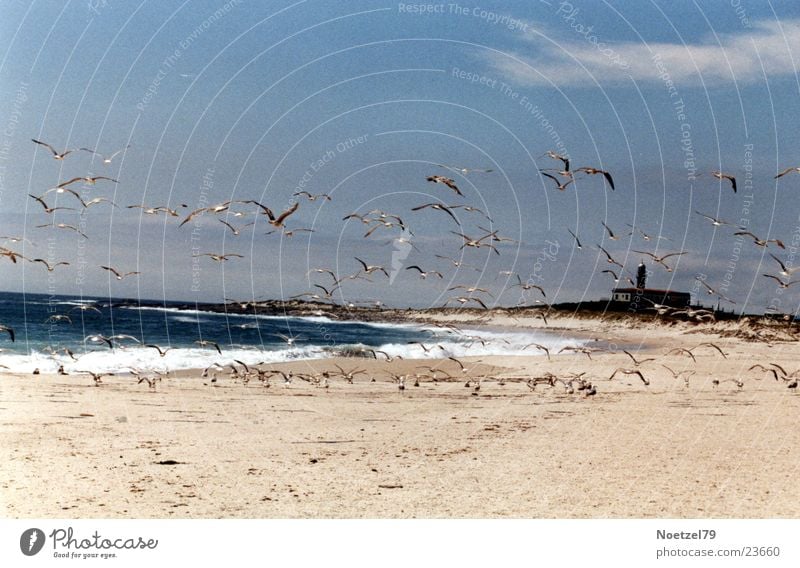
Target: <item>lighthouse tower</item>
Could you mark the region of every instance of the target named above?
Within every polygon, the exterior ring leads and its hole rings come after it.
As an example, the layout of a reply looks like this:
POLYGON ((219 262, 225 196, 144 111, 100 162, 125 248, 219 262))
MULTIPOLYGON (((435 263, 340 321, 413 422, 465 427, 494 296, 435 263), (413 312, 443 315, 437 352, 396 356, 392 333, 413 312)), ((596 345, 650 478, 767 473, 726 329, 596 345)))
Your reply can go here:
POLYGON ((646 287, 647 270, 643 261, 638 267, 636 281, 636 288, 639 290, 644 290, 646 287))

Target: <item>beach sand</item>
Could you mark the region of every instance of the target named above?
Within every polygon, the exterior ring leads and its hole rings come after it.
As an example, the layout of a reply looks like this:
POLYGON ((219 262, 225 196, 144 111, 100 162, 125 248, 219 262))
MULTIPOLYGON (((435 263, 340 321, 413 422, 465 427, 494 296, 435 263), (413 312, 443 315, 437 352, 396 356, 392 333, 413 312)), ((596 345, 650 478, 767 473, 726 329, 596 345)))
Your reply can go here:
MULTIPOLYGON (((361 367, 370 370, 350 384, 337 377, 326 389, 297 379, 286 389, 279 377, 267 388, 255 380, 245 385, 222 375, 214 385, 197 372, 182 372, 151 389, 129 377, 107 377, 99 387, 87 376, 1 376, 0 381, 0 510, 6 518, 431 518, 755 518, 800 516, 800 452, 800 396, 770 375, 746 370, 754 363, 776 362, 792 372, 799 359, 796 341, 771 344, 747 340, 746 323, 693 324, 552 316, 546 329, 541 319, 498 315, 481 321, 486 324, 580 336, 592 344, 631 349, 638 358, 657 357, 639 367, 652 383, 647 387, 634 375, 607 380, 616 367, 633 367, 623 353, 577 354, 482 357, 469 376, 487 376, 478 392, 463 379, 414 384, 411 378, 402 393, 387 373, 412 373, 437 361, 377 361, 358 358, 294 362, 270 367, 300 371, 361 367), (597 386, 598 395, 567 394, 563 388, 538 386, 534 391, 518 380, 547 373, 583 372, 597 386), (727 352, 727 360, 711 347, 696 348, 696 364, 687 355, 663 355, 671 347, 691 347, 712 340, 727 352), (674 369, 694 369, 688 386, 661 367, 662 362, 674 369), (742 378, 742 389, 727 379, 742 378)), ((463 322, 469 315, 442 315, 438 321, 463 322)), ((456 362, 440 361, 441 368, 460 374, 456 362)))

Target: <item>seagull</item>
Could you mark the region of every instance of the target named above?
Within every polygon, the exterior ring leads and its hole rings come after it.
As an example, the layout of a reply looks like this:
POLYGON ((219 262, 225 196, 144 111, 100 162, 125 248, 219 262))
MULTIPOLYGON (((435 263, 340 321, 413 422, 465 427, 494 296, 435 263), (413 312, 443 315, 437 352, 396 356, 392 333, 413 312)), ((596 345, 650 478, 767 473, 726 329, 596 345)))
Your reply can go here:
POLYGON ((476 207, 468 205, 450 205, 449 208, 454 209, 460 208, 468 212, 475 212, 479 213, 485 217, 485 218, 491 222, 493 221, 487 214, 480 209, 476 207))
POLYGON ((306 275, 307 276, 313 272, 321 274, 329 274, 333 280, 334 284, 339 284, 341 281, 331 269, 325 268, 315 268, 308 271, 306 275))
POLYGON ((485 309, 489 309, 484 302, 478 298, 472 297, 451 297, 447 299, 443 307, 447 307, 450 302, 455 301, 459 302, 463 306, 469 302, 474 302, 478 304, 485 309))
POLYGON ((524 283, 521 278, 517 273, 518 284, 511 285, 512 287, 519 286, 523 291, 527 291, 533 289, 538 289, 546 299, 546 293, 542 287, 534 284, 524 283))
POLYGON ((726 354, 720 347, 713 343, 709 342, 703 342, 692 348, 690 351, 694 351, 696 349, 700 347, 707 346, 712 348, 718 351, 724 359, 728 359, 726 354))
POLYGON ((48 272, 54 272, 55 268, 61 265, 69 266, 71 263, 63 261, 55 262, 54 264, 50 264, 47 260, 39 258, 29 259, 31 263, 32 262, 38 262, 45 265, 48 272))
POLYGON ((142 212, 145 214, 153 215, 161 213, 165 213, 170 216, 174 217, 178 217, 179 215, 176 210, 171 209, 165 206, 151 207, 140 205, 130 205, 125 208, 131 209, 136 208, 142 209, 142 212))
POLYGON ((434 175, 426 178, 426 180, 429 182, 437 183, 445 185, 451 189, 460 196, 464 196, 463 195, 455 183, 453 179, 438 175, 434 175))
POLYGON ((251 222, 244 225, 239 229, 236 228, 232 225, 224 220, 220 219, 219 220, 219 221, 231 230, 235 236, 239 235, 241 230, 248 226, 254 225, 255 223, 256 222, 251 222))
POLYGON ((569 158, 558 154, 551 150, 549 150, 541 156, 547 156, 555 160, 559 160, 563 163, 565 171, 569 172, 570 168, 570 163, 569 158))
POLYGON ((355 376, 359 374, 366 373, 366 369, 355 369, 348 371, 346 371, 341 367, 337 364, 333 365, 338 369, 341 376, 350 384, 352 384, 355 376))
POLYGON ((115 373, 98 373, 90 371, 83 370, 79 370, 78 373, 82 373, 90 375, 93 379, 96 386, 102 385, 102 376, 115 376, 115 373))
POLYGON ((776 281, 781 289, 788 289, 791 285, 795 284, 800 283, 800 280, 796 280, 785 282, 779 278, 773 275, 766 274, 762 274, 762 276, 773 279, 776 281))
POLYGON ((644 377, 640 371, 635 369, 631 369, 617 368, 612 374, 609 378, 609 380, 613 379, 617 374, 617 373, 621 373, 629 375, 634 374, 638 376, 646 386, 649 386, 650 384, 649 380, 644 377))
POLYGON ((589 360, 593 360, 592 359, 591 355, 595 350, 589 348, 573 346, 567 346, 559 350, 559 354, 565 351, 572 351, 572 352, 585 354, 589 360))
POLYGON ((180 223, 179 227, 180 227, 192 220, 196 216, 202 214, 206 212, 214 213, 218 213, 223 212, 228 210, 230 206, 235 201, 229 201, 212 206, 200 208, 193 211, 180 223))
POLYGON ((209 257, 213 260, 219 262, 223 262, 231 258, 244 258, 244 256, 239 254, 233 253, 224 254, 202 253, 203 254, 193 255, 194 258, 205 256, 209 257))
POLYGON ((306 191, 293 192, 293 196, 304 196, 311 202, 312 202, 318 199, 323 199, 327 201, 331 201, 331 197, 327 194, 324 193, 320 194, 312 194, 306 191))
POLYGON ((405 270, 416 270, 419 272, 422 279, 426 279, 430 275, 438 276, 441 279, 443 279, 443 275, 437 271, 426 271, 422 270, 418 265, 412 265, 405 268, 405 270))
POLYGON ((379 228, 387 228, 398 227, 403 230, 407 230, 405 226, 401 223, 396 223, 388 221, 374 220, 375 225, 366 232, 363 237, 366 238, 368 237, 379 228))
POLYGON ((12 342, 15 342, 15 333, 14 329, 6 325, 2 324, 0 324, 0 332, 3 332, 8 333, 10 338, 12 342))
POLYGON ((132 272, 122 273, 116 269, 112 267, 106 266, 100 266, 100 268, 108 271, 114 274, 116 280, 120 281, 128 276, 138 275, 142 273, 137 271, 132 272))
POLYGON ((82 181, 91 185, 94 185, 97 181, 102 180, 106 180, 110 181, 114 183, 119 183, 118 180, 109 177, 103 176, 98 176, 94 177, 88 176, 83 177, 76 177, 57 185, 56 188, 63 188, 79 181, 82 181))
POLYGON ((761 239, 752 233, 748 231, 739 231, 732 234, 739 236, 740 235, 745 236, 743 235, 749 236, 754 240, 754 244, 761 247, 767 247, 770 242, 775 243, 779 248, 784 249, 786 248, 784 244, 781 240, 777 239, 761 239))
MULTIPOLYGON (((640 228, 630 224, 626 224, 626 225, 639 232, 645 241, 649 241, 653 239, 653 237, 645 232, 640 228)), ((658 235, 656 238, 659 240, 665 240, 669 241, 671 239, 658 235)), ((635 233, 633 231, 627 236, 631 236, 635 233)))
POLYGON ((622 352, 628 356, 633 362, 636 367, 637 367, 646 362, 651 361, 655 361, 655 358, 650 358, 639 360, 636 359, 635 356, 626 350, 622 350, 622 352))
POLYGON ((13 264, 17 264, 17 258, 21 258, 25 260, 30 260, 18 253, 9 249, 3 248, 5 247, 0 247, 0 256, 5 256, 9 257, 13 264))
POLYGON ((274 334, 276 335, 282 339, 290 346, 295 345, 296 341, 304 339, 299 336, 289 336, 279 333, 274 334))
POLYGON ((711 222, 713 226, 733 225, 726 221, 720 220, 714 217, 707 215, 695 210, 695 213, 702 216, 711 222))
POLYGON ((696 359, 694 355, 691 350, 681 347, 677 347, 679 348, 674 348, 667 351, 666 355, 675 354, 684 354, 688 356, 696 363, 696 359))
POLYGON ((213 347, 217 350, 219 354, 223 354, 222 353, 220 346, 216 342, 208 340, 195 340, 194 343, 204 347, 209 345, 213 347))
POLYGON ((549 362, 550 359, 551 361, 550 354, 550 349, 545 346, 538 343, 530 343, 522 348, 523 351, 528 348, 530 347, 534 347, 539 350, 545 352, 549 362))
POLYGON ((110 349, 114 348, 111 338, 106 337, 100 334, 92 334, 84 338, 84 342, 99 343, 104 343, 108 345, 110 349))
POLYGON ((471 294, 477 292, 485 293, 486 294, 493 298, 494 297, 488 290, 484 288, 474 287, 470 287, 463 285, 457 285, 447 289, 447 291, 452 291, 458 289, 464 289, 466 292, 471 294))
POLYGON ((607 256, 607 262, 611 264, 619 266, 620 268, 624 268, 622 264, 621 264, 615 260, 613 258, 602 246, 598 245, 597 245, 600 250, 607 256))
POLYGON ((445 205, 437 203, 429 203, 422 205, 418 206, 411 209, 413 211, 418 211, 427 208, 431 208, 437 210, 442 211, 446 213, 460 226, 460 223, 449 207, 445 205))
POLYGON ((675 256, 680 256, 688 253, 688 251, 679 252, 675 253, 670 253, 659 257, 652 253, 644 251, 635 250, 632 252, 635 252, 649 256, 657 263, 665 267, 667 272, 671 272, 674 270, 667 265, 664 261, 668 258, 675 256))
POLYGON ((117 151, 107 157, 99 153, 94 150, 87 148, 79 148, 79 150, 89 152, 95 155, 100 156, 104 164, 110 164, 115 157, 126 150, 126 149, 130 148, 130 145, 126 145, 123 149, 117 151))
POLYGON ((612 191, 616 189, 612 177, 609 172, 602 170, 590 167, 582 167, 575 170, 577 172, 581 172, 585 173, 589 175, 602 174, 610 187, 611 187, 612 191))
POLYGON ((93 205, 101 203, 106 202, 110 204, 114 207, 118 207, 114 202, 107 198, 103 197, 97 197, 85 202, 80 198, 79 199, 82 205, 85 209, 93 205))
POLYGON ((468 174, 473 172, 482 173, 490 173, 494 171, 493 169, 488 169, 468 168, 458 167, 441 164, 437 164, 437 166, 459 173, 466 176, 468 174))
POLYGON ((170 347, 166 348, 162 348, 158 345, 154 344, 144 344, 143 347, 153 348, 157 350, 160 356, 161 357, 165 357, 166 353, 174 348, 170 347))
POLYGON ((606 230, 609 236, 610 240, 617 240, 619 239, 609 227, 602 221, 601 222, 601 223, 606 230))
POLYGON ((50 214, 58 210, 66 210, 75 211, 75 208, 65 207, 49 207, 44 200, 40 197, 35 196, 31 194, 27 194, 32 198, 43 206, 45 213, 50 214))
POLYGON ((774 175, 774 179, 777 179, 786 175, 793 172, 800 173, 800 167, 790 167, 780 172, 775 176, 774 175))
POLYGON ((487 247, 493 250, 497 254, 499 255, 497 248, 490 244, 481 242, 488 238, 492 238, 496 235, 496 231, 492 233, 489 233, 477 239, 475 239, 461 233, 453 231, 450 231, 450 233, 460 236, 465 241, 460 248, 460 250, 466 247, 471 247, 476 248, 487 247))
POLYGON ((607 273, 611 275, 615 283, 619 281, 619 277, 613 270, 607 269, 606 270, 602 270, 601 273, 607 273))
POLYGON ((146 382, 149 388, 154 389, 156 388, 157 383, 162 381, 162 377, 155 377, 151 378, 142 376, 138 379, 137 384, 142 384, 140 383, 146 382))
POLYGON ((56 314, 48 317, 45 321, 45 323, 54 323, 62 321, 66 321, 66 322, 71 324, 72 322, 71 318, 67 315, 60 314, 56 314))
POLYGON ((98 313, 98 314, 102 314, 102 312, 95 306, 91 304, 80 304, 82 305, 71 307, 70 311, 78 310, 84 312, 88 312, 86 311, 92 310, 98 313))
POLYGON ((721 180, 726 179, 730 181, 734 193, 738 192, 737 191, 737 183, 735 177, 718 171, 714 171, 711 175, 717 179, 721 180))
POLYGON ((262 207, 269 220, 269 224, 277 228, 284 227, 284 221, 291 215, 296 212, 299 207, 299 202, 295 202, 291 207, 276 217, 270 209, 261 205, 256 202, 252 202, 262 207))
POLYGON ((800 267, 787 268, 784 263, 773 254, 769 253, 769 256, 773 258, 780 266, 782 270, 778 273, 784 276, 789 277, 797 271, 800 270, 800 267))
POLYGON ((540 174, 551 179, 555 181, 557 189, 564 192, 565 188, 575 181, 574 178, 570 178, 567 182, 563 183, 556 177, 550 174, 540 170, 540 174))
POLYGON ((719 298, 729 302, 736 305, 736 302, 728 298, 717 291, 711 287, 698 277, 695 280, 705 287, 709 295, 715 295, 719 298))
MULTIPOLYGON (((315 230, 308 228, 297 228, 290 230, 285 229, 281 231, 281 235, 289 238, 293 237, 295 233, 304 232, 309 232, 307 233, 315 232, 315 230)), ((272 234, 279 231, 276 230, 272 230, 265 233, 265 235, 272 234)))
POLYGON ((383 272, 388 278, 389 274, 383 266, 374 265, 368 265, 362 260, 357 257, 354 257, 362 266, 365 274, 369 275, 376 271, 383 272))
POLYGON ((53 158, 57 160, 63 160, 66 156, 75 151, 68 149, 61 153, 57 152, 52 146, 44 142, 34 139, 30 139, 36 144, 44 146, 50 150, 53 154, 53 158))
POLYGON ((339 287, 338 285, 334 285, 330 290, 323 286, 318 284, 314 284, 313 286, 322 290, 324 293, 326 297, 331 298, 333 294, 339 287))
POLYGON ((458 268, 464 266, 464 265, 463 261, 457 260, 446 256, 435 254, 434 256, 437 258, 448 261, 449 262, 456 268, 458 268))
POLYGON ((72 225, 68 225, 63 223, 56 224, 51 224, 37 225, 36 228, 50 228, 67 229, 71 230, 75 232, 84 238, 88 240, 88 236, 82 232, 76 227, 72 225))
POLYGON ((756 369, 762 370, 763 372, 767 372, 772 373, 776 381, 780 379, 776 368, 781 370, 783 375, 781 378, 785 378, 785 370, 781 367, 777 365, 773 368, 765 367, 760 364, 756 364, 751 366, 748 370, 749 371, 756 369))
POLYGON ((582 245, 580 241, 576 235, 568 228, 567 230, 574 239, 575 239, 576 245, 578 249, 582 249, 582 245))

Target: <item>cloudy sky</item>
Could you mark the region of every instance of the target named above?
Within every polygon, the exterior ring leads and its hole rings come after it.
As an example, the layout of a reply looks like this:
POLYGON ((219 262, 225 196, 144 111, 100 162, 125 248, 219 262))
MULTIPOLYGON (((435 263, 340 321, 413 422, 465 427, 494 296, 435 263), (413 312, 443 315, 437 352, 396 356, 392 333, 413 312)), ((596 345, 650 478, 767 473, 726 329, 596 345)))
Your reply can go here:
POLYGON ((541 294, 512 287, 507 270, 544 287, 551 302, 606 298, 614 284, 601 245, 631 273, 643 258, 650 267, 649 286, 696 292, 705 304, 714 301, 695 281, 699 277, 737 303, 722 303, 730 309, 797 311, 800 285, 783 290, 763 273, 778 274, 774 254, 787 265, 800 264, 794 245, 800 244, 800 174, 773 179, 778 170, 800 165, 800 79, 800 6, 793 2, 518 1, 416 5, 381 1, 254 1, 120 2, 104 0, 4 2, 0 22, 0 234, 28 239, 1 245, 30 257, 71 263, 49 272, 42 263, 2 261, 0 290, 205 301, 227 298, 287 298, 330 280, 307 270, 327 266, 342 276, 358 271, 357 258, 386 268, 393 277, 346 281, 337 296, 345 301, 380 300, 396 305, 443 305, 455 284, 485 287, 484 301, 506 305, 535 302, 541 294), (286 227, 315 232, 273 233, 257 205, 236 205, 222 214, 200 216, 179 227, 189 211, 233 199, 258 201, 278 212, 300 202, 286 227), (562 192, 538 170, 561 165, 544 154, 550 150, 570 157, 572 168, 588 166, 611 171, 617 189, 611 191, 600 175, 581 175, 562 192), (71 194, 51 192, 44 199, 49 206, 74 207, 49 214, 32 198, 73 177, 105 175, 120 181, 70 185, 85 200, 105 196, 118 206, 102 202, 84 210, 71 194), (368 226, 345 215, 375 209, 402 217, 407 230, 381 226, 365 239, 368 226), (745 226, 761 239, 781 239, 786 248, 756 246, 750 237, 734 237, 735 226, 715 227, 695 211, 745 226), (507 239, 490 247, 458 249, 464 241, 453 230, 478 239, 484 227, 507 239), (30 139, 44 140, 59 150, 89 148, 107 156, 128 147, 108 164, 88 151, 76 151, 60 161, 30 139), (442 211, 411 208, 430 202, 478 207, 487 214, 455 208, 460 226, 442 211), (670 273, 637 251, 686 254, 669 260, 670 273), (170 206, 181 216, 149 215, 129 205, 170 206), (120 281, 98 267, 108 265, 143 274, 120 281), (453 178, 464 196, 425 178, 437 174, 453 178), (710 175, 716 169, 737 177, 737 190, 710 175), (292 195, 299 190, 332 195, 329 202, 292 195), (243 255, 219 264, 202 253, 243 255), (445 274, 421 279, 411 265, 445 274), (464 174, 438 165, 495 170, 464 174), (68 228, 38 227, 54 223, 74 226, 89 238, 68 228), (459 269, 435 254, 464 262, 459 269), (567 228, 579 235, 580 250, 567 228))

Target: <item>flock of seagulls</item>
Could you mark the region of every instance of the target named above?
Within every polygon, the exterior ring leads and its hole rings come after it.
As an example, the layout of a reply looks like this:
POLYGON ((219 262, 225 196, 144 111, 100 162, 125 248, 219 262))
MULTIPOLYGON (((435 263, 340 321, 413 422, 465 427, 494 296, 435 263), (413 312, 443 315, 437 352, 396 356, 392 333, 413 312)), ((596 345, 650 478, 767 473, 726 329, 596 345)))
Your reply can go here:
MULTIPOLYGON (((403 272, 414 273, 422 280, 435 282, 448 280, 447 270, 480 269, 467 263, 469 249, 500 257, 502 245, 518 241, 502 235, 487 213, 466 201, 467 197, 454 178, 432 173, 425 181, 445 188, 440 198, 411 207, 408 214, 374 209, 364 213, 357 210, 343 217, 341 221, 365 225, 364 240, 385 234, 395 246, 405 245, 421 253, 412 240, 414 234, 410 216, 437 215, 451 227, 446 233, 456 237, 451 244, 444 243, 431 258, 435 266, 419 261, 402 267, 403 272), (468 227, 475 219, 482 219, 473 227, 468 227), (448 246, 452 247, 452 256, 445 253, 448 246)), ((163 215, 180 220, 178 228, 205 216, 216 216, 220 224, 236 238, 246 228, 256 226, 260 219, 271 227, 267 235, 275 233, 288 237, 304 232, 314 232, 312 228, 290 226, 302 202, 331 202, 330 194, 299 191, 291 195, 296 200, 281 208, 273 208, 255 200, 231 200, 185 212, 186 204, 176 206, 135 204, 124 206, 128 210, 139 209, 142 215, 163 215), (241 225, 235 220, 251 216, 252 220, 241 225)), ((117 209, 117 204, 105 197, 85 198, 80 189, 101 184, 120 184, 119 180, 111 176, 86 174, 72 177, 37 195, 28 194, 52 221, 35 227, 71 231, 83 239, 89 239, 81 224, 56 221, 56 215, 82 214, 91 207, 105 204, 117 209), (69 200, 66 204, 58 204, 61 197, 69 200)), ((311 289, 290 298, 348 306, 354 305, 343 295, 342 284, 348 281, 375 282, 381 275, 389 280, 395 267, 381 265, 353 256, 354 272, 341 276, 327 267, 312 268, 308 273, 324 276, 327 281, 309 282, 311 289)), ((543 168, 539 172, 543 178, 554 182, 557 191, 564 191, 580 177, 600 176, 605 187, 612 191, 616 190, 615 180, 609 171, 591 166, 572 168, 570 159, 551 150, 543 155, 559 163, 559 168, 543 168)), ((446 290, 456 294, 443 298, 442 307, 456 306, 486 310, 497 304, 499 295, 477 284, 450 285, 446 290)), ((503 292, 518 288, 532 304, 548 307, 549 296, 544 286, 513 271, 502 271, 497 275, 509 277, 503 292)), ((28 257, 15 250, 14 245, 27 241, 21 237, 3 236, 0 255, 15 264, 22 260, 41 265, 49 272, 70 265, 69 261, 28 257)), ((706 214, 695 212, 715 227, 734 226, 733 236, 751 239, 754 247, 786 249, 781 239, 760 237, 747 229, 706 214)), ((659 316, 680 317, 701 322, 714 320, 714 311, 689 307, 676 308, 649 301, 646 308, 659 316)), ((657 245, 666 238, 646 231, 639 226, 629 225, 630 231, 619 231, 600 220, 607 240, 617 242, 626 237, 657 245)), ((664 251, 656 250, 632 249, 670 274, 689 250, 664 251)), ((635 285, 624 264, 600 243, 595 248, 609 266, 601 266, 600 274, 635 285)), ((89 148, 59 150, 44 141, 32 139, 34 143, 47 149, 55 160, 62 161, 75 152, 87 152, 109 165, 130 146, 106 155, 89 148)), ((781 289, 787 289, 800 282, 790 278, 796 270, 774 254, 768 253, 780 269, 775 274, 763 273, 781 289)), ((637 377, 643 384, 649 385, 649 380, 640 368, 644 363, 625 351, 634 368, 618 367, 608 380, 620 375, 637 377)), ((207 258, 218 263, 245 258, 242 254, 226 252, 195 252, 192 258, 207 258)), ((116 282, 141 275, 140 271, 100 265, 116 282)), ((491 174, 494 170, 437 164, 453 175, 491 174)), ((106 337, 94 335, 86 338, 85 342, 113 347, 128 337, 106 337)), ((721 181, 726 180, 736 194, 737 184, 735 176, 715 170, 711 175, 721 181)), ((697 280, 708 294, 732 303, 736 303, 702 280, 697 280)), ((567 228, 578 250, 585 250, 577 228, 567 228)), ((197 340, 200 347, 212 347, 222 355, 220 344, 206 340, 197 340)), ((51 322, 72 323, 68 313, 52 316, 51 322)), ((800 171, 798 166, 778 172, 776 179, 800 171)), ((146 343, 163 357, 171 349, 146 343)), ((582 391, 596 391, 593 384, 580 384, 582 391)), ((83 305, 75 309, 100 311, 94 306, 83 305)), ((14 331, 3 325, 0 330, 8 333, 13 341, 14 331)), ((288 336, 281 338, 293 346, 297 338, 288 336)), ((542 346, 532 345, 549 356, 551 352, 542 346)), ((141 380, 152 387, 155 383, 152 377, 141 380)), ((596 351, 584 349, 580 351, 590 357, 596 351)), ((573 378, 568 383, 572 389, 578 380, 573 378)), ((540 315, 546 324, 546 311, 540 315)), ((346 375, 352 380, 355 373, 346 375)))

